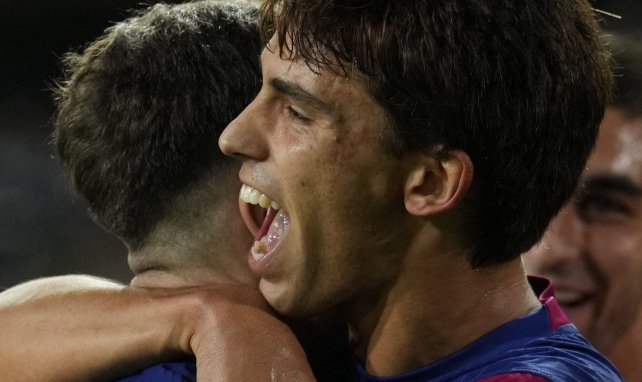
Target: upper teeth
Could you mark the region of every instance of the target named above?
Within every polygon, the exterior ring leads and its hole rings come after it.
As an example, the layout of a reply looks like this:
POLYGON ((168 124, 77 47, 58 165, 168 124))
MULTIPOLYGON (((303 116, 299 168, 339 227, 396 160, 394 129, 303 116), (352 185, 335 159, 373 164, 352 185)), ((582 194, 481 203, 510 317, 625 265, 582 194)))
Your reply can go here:
POLYGON ((272 209, 277 210, 281 207, 274 201, 264 194, 257 190, 247 185, 243 184, 240 191, 240 197, 244 202, 256 205, 257 204, 262 207, 265 208, 271 207, 272 209))
POLYGON ((565 290, 559 290, 555 292, 556 298, 560 303, 569 303, 580 300, 583 296, 584 295, 578 292, 565 290))

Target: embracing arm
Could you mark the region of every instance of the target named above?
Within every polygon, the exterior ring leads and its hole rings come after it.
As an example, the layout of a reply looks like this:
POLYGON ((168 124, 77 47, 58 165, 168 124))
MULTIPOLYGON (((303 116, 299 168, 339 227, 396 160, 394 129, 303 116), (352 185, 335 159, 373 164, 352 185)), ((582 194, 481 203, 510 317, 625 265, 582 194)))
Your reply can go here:
POLYGON ((0 380, 23 381, 93 381, 108 380, 137 371, 148 365, 190 353, 196 354, 199 381, 276 380, 314 380, 302 349, 287 326, 273 316, 257 292, 249 288, 226 286, 191 289, 138 290, 94 277, 73 275, 34 280, 9 289, 0 294, 0 380))
POLYGON ((107 380, 137 370, 155 360, 164 359, 178 353, 178 349, 170 347, 171 331, 166 327, 169 321, 179 316, 172 305, 160 303, 159 298, 154 298, 111 281, 90 276, 70 275, 35 280, 24 283, 0 293, 0 380, 23 381, 60 381, 107 380))

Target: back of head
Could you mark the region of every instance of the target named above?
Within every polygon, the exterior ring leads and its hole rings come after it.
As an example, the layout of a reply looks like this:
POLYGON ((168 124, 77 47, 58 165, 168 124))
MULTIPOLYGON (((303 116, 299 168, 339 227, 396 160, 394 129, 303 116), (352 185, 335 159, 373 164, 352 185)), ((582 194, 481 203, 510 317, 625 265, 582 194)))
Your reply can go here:
POLYGON ((222 155, 217 146, 218 137, 227 124, 253 99, 260 86, 260 70, 258 60, 262 45, 257 29, 254 9, 248 6, 214 1, 201 1, 177 5, 155 5, 107 29, 104 35, 90 45, 80 54, 70 54, 65 57, 66 79, 57 90, 57 113, 55 121, 55 137, 58 153, 73 187, 88 201, 90 211, 99 224, 125 241, 132 250, 139 247, 176 197, 207 176, 233 176, 229 159, 222 155))
POLYGON ((474 168, 474 180, 462 210, 464 218, 460 242, 472 249, 470 260, 473 266, 498 264, 515 258, 532 246, 542 235, 549 221, 572 194, 594 142, 611 84, 608 54, 598 38, 598 27, 589 3, 583 0, 497 2, 476 0, 471 1, 419 0, 397 1, 373 0, 269 0, 261 7, 261 23, 265 38, 277 32, 281 54, 303 59, 312 68, 324 68, 347 74, 354 67, 364 75, 373 95, 388 113, 391 134, 384 141, 399 157, 410 151, 461 150, 470 155, 474 168))

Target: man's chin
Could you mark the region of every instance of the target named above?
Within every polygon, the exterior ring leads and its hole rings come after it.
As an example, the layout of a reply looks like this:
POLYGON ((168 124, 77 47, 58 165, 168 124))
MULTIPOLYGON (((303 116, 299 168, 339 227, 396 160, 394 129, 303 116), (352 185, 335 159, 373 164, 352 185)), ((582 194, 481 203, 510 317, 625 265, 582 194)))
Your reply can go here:
POLYGON ((304 299, 290 292, 289 288, 283 285, 275 285, 263 279, 259 282, 259 289, 264 297, 272 307, 275 310, 282 316, 294 319, 306 319, 315 315, 316 314, 309 309, 309 299, 304 299))

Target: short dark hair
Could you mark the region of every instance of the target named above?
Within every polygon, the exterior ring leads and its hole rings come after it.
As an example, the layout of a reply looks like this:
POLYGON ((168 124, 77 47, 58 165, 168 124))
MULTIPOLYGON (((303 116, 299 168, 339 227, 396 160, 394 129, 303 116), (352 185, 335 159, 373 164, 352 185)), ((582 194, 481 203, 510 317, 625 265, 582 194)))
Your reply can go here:
POLYGON ((409 150, 426 150, 438 145, 445 150, 463 150, 472 158, 475 176, 463 210, 466 217, 462 240, 472 248, 470 260, 473 267, 501 263, 517 257, 539 240, 550 220, 572 194, 594 142, 611 84, 608 54, 598 38, 598 27, 590 5, 584 0, 527 1, 499 2, 476 0, 414 0, 396 1, 374 0, 267 0, 261 7, 260 24, 265 39, 276 32, 280 45, 280 54, 288 58, 301 57, 311 69, 328 68, 345 75, 353 66, 365 75, 370 91, 388 113, 392 131, 387 141, 397 156, 409 150))
POLYGON ((80 54, 67 54, 63 60, 67 79, 60 83, 56 92, 57 111, 54 122, 56 148, 71 184, 88 202, 90 212, 98 224, 127 242, 131 249, 140 247, 173 199, 205 176, 229 164, 231 160, 219 152, 217 138, 228 123, 236 117, 257 93, 260 87, 259 55, 263 45, 258 31, 255 8, 214 1, 201 1, 177 5, 158 4, 138 12, 134 16, 107 29, 104 35, 91 44, 80 54))
POLYGON ((609 105, 619 108, 634 116, 642 116, 642 43, 627 35, 615 33, 606 37, 607 45, 613 56, 613 60, 615 64, 614 73, 615 86, 614 91, 614 96, 609 105))

